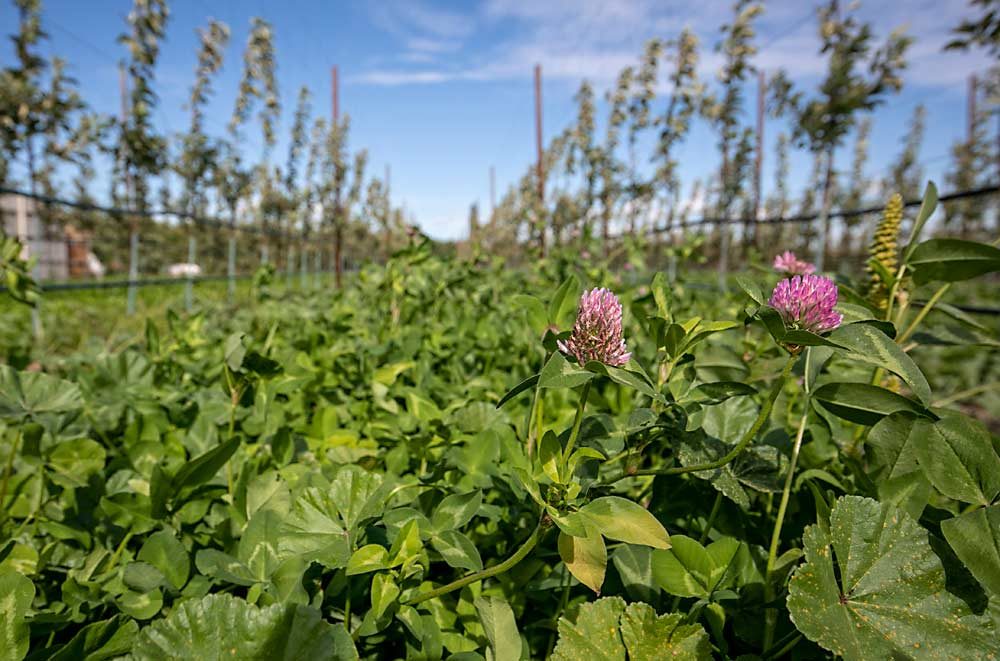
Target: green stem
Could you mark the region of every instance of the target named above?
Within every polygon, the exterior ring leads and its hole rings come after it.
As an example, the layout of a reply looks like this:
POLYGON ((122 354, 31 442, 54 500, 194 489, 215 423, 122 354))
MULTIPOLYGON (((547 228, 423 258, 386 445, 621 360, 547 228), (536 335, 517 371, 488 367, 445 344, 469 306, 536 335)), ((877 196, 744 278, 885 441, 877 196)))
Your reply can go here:
POLYGON ((108 571, 109 571, 115 567, 127 544, 130 541, 134 534, 132 531, 128 531, 119 544, 109 562, 108 571))
POLYGON ((347 631, 350 635, 351 629, 351 611, 352 607, 351 600, 351 588, 350 575, 346 579, 346 596, 344 614, 344 624, 347 631))
POLYGON ((581 393, 571 433, 563 453, 563 466, 566 466, 574 448, 578 436, 582 421, 584 411, 591 387, 592 381, 587 381, 584 385, 581 393))
POLYGON ((931 405, 935 407, 944 407, 954 403, 993 389, 1000 389, 1000 383, 996 382, 992 382, 973 387, 959 392, 945 398, 938 400, 931 405))
POLYGON ((797 355, 791 355, 788 360, 782 372, 775 382, 754 422, 734 448, 724 456, 714 461, 690 466, 674 466, 666 468, 639 470, 631 473, 626 472, 601 483, 608 485, 630 477, 660 475, 677 475, 716 469, 728 464, 741 454, 752 442, 771 414, 774 404, 790 374, 793 366, 797 359, 797 355))
MULTIPOLYGON (((541 389, 536 382, 533 393, 531 405, 528 414, 526 432, 526 453, 529 461, 532 459, 537 439, 541 437, 541 414, 540 410, 542 402, 541 389), (537 427, 536 426, 536 418, 538 418, 537 427)), ((543 365, 547 363, 552 354, 546 351, 543 365)))
POLYGON ((535 529, 520 547, 506 560, 496 565, 463 577, 446 585, 418 595, 403 602, 404 605, 414 605, 443 595, 462 588, 468 585, 503 573, 513 568, 527 556, 538 542, 543 528, 542 519, 540 519, 535 529))
POLYGON ((906 329, 896 340, 897 344, 903 344, 915 331, 918 326, 951 287, 951 283, 946 283, 940 287, 924 305, 916 316, 906 329))
MULTIPOLYGON (((772 583, 774 567, 776 561, 783 521, 790 497, 790 493, 796 466, 808 417, 808 400, 804 404, 804 411, 799 423, 793 447, 790 461, 770 543, 765 579, 765 601, 769 603, 774 597, 774 591, 772 583)), ((765 619, 764 649, 768 649, 772 643, 777 614, 775 609, 767 609, 765 619)))
POLYGON ((699 544, 704 545, 713 526, 718 513, 721 507, 722 499, 722 492, 717 492, 711 511, 699 540, 699 544))
POLYGON ((18 425, 15 437, 10 450, 4 469, 2 484, 0 484, 0 513, 4 513, 4 518, 6 518, 5 513, 6 497, 9 481, 13 468, 14 459, 19 449, 23 435, 21 425, 18 425))
POLYGON ((904 264, 899 266, 892 286, 889 293, 887 303, 885 317, 885 321, 891 321, 895 299, 904 274, 907 266, 904 264))

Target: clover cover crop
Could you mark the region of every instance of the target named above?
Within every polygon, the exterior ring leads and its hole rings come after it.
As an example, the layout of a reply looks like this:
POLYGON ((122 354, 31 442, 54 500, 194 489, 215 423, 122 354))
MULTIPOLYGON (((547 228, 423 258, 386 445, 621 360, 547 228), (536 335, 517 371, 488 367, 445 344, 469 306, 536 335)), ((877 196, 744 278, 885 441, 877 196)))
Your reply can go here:
POLYGON ((145 335, 116 351, 86 350, 44 361, 42 371, 0 366, 0 659, 535 659, 994 659, 1000 646, 1000 457, 996 437, 953 404, 954 380, 937 376, 948 359, 981 365, 980 379, 996 379, 995 335, 944 301, 951 285, 1000 269, 996 247, 948 239, 918 240, 935 201, 932 187, 890 269, 874 258, 865 282, 826 278, 790 253, 724 295, 658 274, 636 279, 562 254, 525 270, 435 258, 427 245, 413 245, 383 267, 368 267, 344 293, 261 295, 253 306, 150 320, 145 335))

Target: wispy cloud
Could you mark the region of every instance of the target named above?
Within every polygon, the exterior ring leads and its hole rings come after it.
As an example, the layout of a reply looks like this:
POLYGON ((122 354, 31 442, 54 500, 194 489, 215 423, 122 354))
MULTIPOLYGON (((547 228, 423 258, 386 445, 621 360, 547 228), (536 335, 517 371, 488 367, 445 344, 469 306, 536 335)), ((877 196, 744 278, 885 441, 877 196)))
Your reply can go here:
MULTIPOLYGON (((702 75, 711 80, 722 60, 713 49, 720 27, 730 16, 728 4, 641 0, 488 0, 476 10, 460 16, 418 3, 389 3, 376 8, 376 23, 400 38, 405 50, 397 59, 398 67, 387 66, 355 76, 357 82, 375 85, 438 84, 453 81, 487 81, 528 77, 534 64, 542 62, 547 79, 590 80, 600 86, 609 86, 623 66, 636 63, 645 41, 653 37, 669 37, 687 26, 696 32, 702 42, 702 75), (447 54, 452 62, 462 59, 463 66, 439 64, 438 55, 447 54), (473 48, 471 41, 491 44, 473 48)), ((879 4, 861 7, 861 17, 874 23, 878 35, 903 25, 916 40, 910 52, 910 66, 905 75, 908 83, 929 86, 950 86, 963 81, 971 71, 990 65, 983 55, 940 52, 953 25, 969 11, 964 0, 923 0, 903 6, 879 4)), ((769 4, 759 23, 759 51, 754 64, 767 71, 783 69, 794 79, 807 80, 823 74, 827 63, 818 50, 814 7, 791 2, 769 4)))

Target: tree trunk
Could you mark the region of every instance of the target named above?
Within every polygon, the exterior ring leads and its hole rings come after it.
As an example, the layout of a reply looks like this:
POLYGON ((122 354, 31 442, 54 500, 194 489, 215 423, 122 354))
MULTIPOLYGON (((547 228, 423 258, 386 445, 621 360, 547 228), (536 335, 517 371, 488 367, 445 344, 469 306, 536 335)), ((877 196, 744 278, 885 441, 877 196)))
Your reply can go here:
POLYGON ((820 231, 819 244, 816 251, 815 262, 817 272, 823 272, 827 253, 830 231, 830 208, 832 201, 833 163, 834 154, 831 148, 826 155, 826 161, 820 217, 820 231))
POLYGON ((334 234, 334 256, 335 282, 337 289, 342 289, 342 261, 343 225, 339 216, 339 209, 338 211, 338 217, 335 223, 334 234))

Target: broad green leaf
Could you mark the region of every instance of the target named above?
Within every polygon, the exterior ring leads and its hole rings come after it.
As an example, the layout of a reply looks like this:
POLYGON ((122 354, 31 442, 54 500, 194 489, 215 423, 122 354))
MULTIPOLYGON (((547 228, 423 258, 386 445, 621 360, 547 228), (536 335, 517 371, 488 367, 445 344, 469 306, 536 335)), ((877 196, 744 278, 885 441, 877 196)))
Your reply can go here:
POLYGON ((606 496, 594 500, 580 509, 597 527, 605 537, 627 543, 640 544, 662 549, 670 548, 670 540, 664 527, 648 510, 633 502, 617 496, 606 496))
POLYGON ((212 479, 239 448, 240 442, 239 437, 235 437, 208 451, 186 463, 178 470, 173 479, 172 484, 175 492, 179 492, 184 489, 189 489, 205 483, 212 479))
POLYGON ((933 181, 928 181, 923 194, 921 206, 915 219, 912 228, 907 244, 902 254, 902 260, 905 264, 910 262, 910 258, 914 250, 917 246, 924 227, 936 209, 938 202, 938 192, 936 186, 933 181))
POLYGON ((402 373, 416 366, 415 361, 403 361, 384 365, 375 370, 373 376, 374 382, 387 386, 391 386, 402 373))
POLYGON ((838 417, 858 424, 873 425, 886 416, 901 411, 906 411, 920 414, 929 415, 924 408, 914 401, 878 386, 860 383, 827 383, 817 389, 812 396, 826 409, 838 417))
POLYGON ((446 530, 431 537, 431 543, 434 548, 450 566, 479 572, 483 568, 481 556, 475 545, 466 535, 454 530, 446 530))
POLYGON ((16 571, 4 568, 0 573, 0 641, 4 641, 0 648, 0 661, 20 661, 27 654, 29 647, 29 627, 25 619, 35 594, 35 589, 32 581, 16 571))
POLYGON ((489 596, 477 598, 474 602, 475 607, 487 638, 495 661, 517 661, 521 659, 522 644, 513 612, 510 606, 503 599, 498 597, 489 596))
POLYGON ((195 556, 195 564, 200 574, 236 585, 247 586, 253 585, 257 580, 249 568, 236 558, 216 549, 200 549, 195 556))
POLYGON ((583 384, 597 376, 592 372, 584 370, 568 362, 559 351, 555 351, 544 366, 539 377, 538 388, 572 388, 583 384))
POLYGON ((922 418, 907 412, 899 412, 886 416, 871 428, 866 441, 869 474, 876 480, 886 480, 896 478, 920 470, 917 454, 915 450, 915 437, 912 432, 922 418))
POLYGON ((278 544, 281 552, 299 555, 308 561, 317 561, 331 569, 346 567, 351 555, 351 548, 348 532, 344 527, 335 504, 330 496, 314 486, 305 490, 297 499, 284 523, 283 532, 278 544))
POLYGON ((968 503, 988 505, 1000 494, 1000 459, 994 449, 989 433, 983 425, 974 419, 949 411, 938 421, 918 420, 910 433, 914 436, 914 449, 920 464, 932 484, 944 495, 968 503))
POLYGON ((92 439, 78 438, 59 442, 49 455, 48 464, 53 472, 51 478, 62 486, 71 488, 86 486, 91 476, 102 470, 105 466, 106 454, 104 447, 92 439))
POLYGON ((599 594, 604 581, 607 562, 606 546, 600 532, 594 527, 588 527, 586 537, 573 536, 560 531, 557 544, 560 557, 575 578, 595 592, 599 594))
POLYGON ((418 519, 410 519, 400 530, 397 534, 389 553, 391 566, 394 567, 408 564, 416 560, 423 550, 418 519))
POLYGON ((829 533, 817 525, 808 526, 803 537, 806 563, 796 569, 789 586, 788 606, 795 626, 811 640, 848 661, 914 657, 933 659, 986 658, 995 650, 996 633, 985 619, 973 615, 964 602, 946 591, 943 567, 929 545, 926 532, 902 511, 856 495, 840 497, 831 512, 829 533))
POLYGON ((389 567, 389 554, 386 548, 377 544, 369 544, 362 547, 353 553, 347 565, 346 572, 348 576, 386 569, 389 567))
POLYGON ((652 602, 659 593, 659 588, 654 579, 653 568, 653 554, 660 551, 641 545, 621 544, 613 553, 612 560, 627 593, 632 600, 652 602))
POLYGON ((50 413, 58 413, 76 410, 83 406, 82 395, 77 385, 40 372, 19 372, 7 365, 0 365, 0 418, 27 418, 50 413))
POLYGON ((742 323, 735 321, 711 321, 700 323, 687 334, 682 351, 690 351, 694 346, 710 336, 717 333, 743 327, 742 323))
POLYGON ((749 385, 741 382, 725 381, 706 383, 697 385, 696 390, 706 398, 700 401, 704 404, 717 404, 734 397, 747 396, 751 396, 757 393, 756 389, 749 385))
POLYGON ((585 367, 590 372, 607 376, 614 382, 627 386, 639 392, 644 395, 655 398, 658 396, 654 386, 646 379, 644 375, 636 371, 606 365, 596 361, 589 361, 585 367))
POLYGON ((558 642, 553 651, 549 661, 579 661, 584 660, 597 661, 625 661, 626 653, 619 629, 621 617, 625 610, 626 603, 619 597, 610 597, 583 604, 580 608, 575 620, 571 622, 566 616, 560 617, 558 624, 558 642))
POLYGON ((978 509, 941 522, 941 530, 952 549, 973 575, 988 592, 995 596, 1000 595, 1000 504, 978 509))
POLYGON ((712 543, 706 548, 695 540, 683 535, 672 535, 670 550, 654 550, 652 560, 653 576, 658 586, 670 594, 683 597, 699 597, 706 598, 719 587, 726 575, 741 544, 734 538, 726 537, 712 543))
POLYGON ((182 602, 165 618, 156 621, 141 630, 132 650, 132 656, 139 661, 190 660, 219 661, 232 658, 247 659, 266 659, 276 661, 297 661, 301 659, 339 659, 350 660, 358 658, 353 642, 343 626, 331 624, 315 609, 299 605, 275 605, 265 608, 258 608, 239 598, 226 594, 212 594, 200 599, 182 602))
POLYGON ((571 324, 573 313, 576 309, 577 300, 574 296, 580 289, 579 281, 575 276, 571 276, 562 283, 553 296, 548 306, 548 322, 561 330, 566 330, 571 324))
POLYGON ((260 509, 252 516, 245 529, 238 545, 238 558, 252 573, 260 581, 266 581, 277 568, 283 559, 279 553, 279 541, 282 533, 284 517, 276 511, 267 509, 260 509))
POLYGON ((477 490, 462 494, 452 494, 444 498, 437 506, 431 518, 432 529, 436 532, 440 532, 462 528, 474 517, 479 510, 482 503, 482 492, 477 490))
POLYGON ((757 305, 765 305, 767 298, 759 285, 754 281, 738 273, 735 277, 737 284, 757 305))
POLYGON ((140 592, 150 592, 162 586, 165 581, 165 577, 159 569, 148 563, 139 561, 141 562, 131 562, 126 565, 122 578, 123 582, 129 587, 140 592))
POLYGON ((159 613, 163 605, 162 592, 158 589, 148 589, 144 588, 140 591, 128 589, 116 599, 118 606, 122 612, 138 620, 147 620, 159 613))
POLYGON ((383 615, 396 600, 400 593, 400 589, 391 574, 386 573, 377 573, 372 580, 371 593, 371 603, 375 618, 379 620, 383 615))
POLYGON ((247 350, 243 340, 245 334, 241 332, 235 332, 228 336, 224 344, 224 358, 229 369, 234 372, 240 371, 247 350))
POLYGON ((554 482, 558 484, 562 482, 560 473, 560 469, 562 458, 562 446, 554 433, 550 430, 545 432, 539 444, 538 455, 538 461, 544 473, 554 482))
POLYGON ((659 616, 650 605, 643 603, 633 603, 628 605, 621 619, 621 634, 630 661, 652 661, 670 659, 681 659, 705 661, 712 659, 711 645, 707 634, 700 624, 683 624, 685 617, 679 613, 669 613, 659 616))
POLYGON ((531 389, 539 382, 540 375, 536 374, 522 381, 509 391, 497 402, 496 407, 498 409, 521 393, 531 389))
POLYGON ((151 535, 146 539, 137 555, 137 559, 155 566, 163 575, 167 581, 174 589, 179 590, 187 583, 190 569, 190 559, 182 543, 170 532, 163 530, 151 535))
POLYGON ((50 661, 102 661, 106 659, 114 659, 125 656, 130 652, 139 630, 137 623, 121 613, 110 619, 89 624, 78 631, 68 643, 59 648, 57 652, 50 657, 50 661))
POLYGON ((387 486, 383 484, 383 475, 369 471, 355 464, 348 464, 340 467, 331 479, 328 496, 338 513, 344 528, 354 534, 362 522, 368 519, 377 517, 384 511, 387 486))
POLYGON ((536 332, 539 336, 543 333, 548 324, 548 318, 545 304, 538 297, 527 294, 515 294, 510 298, 510 302, 513 307, 522 310, 532 330, 536 332))
POLYGON ((561 618, 558 625, 559 639, 551 657, 552 661, 626 661, 659 661, 665 659, 679 659, 705 661, 712 658, 710 641, 702 627, 696 624, 682 624, 683 616, 673 612, 659 617, 650 605, 639 603, 626 605, 620 597, 609 597, 581 605, 575 623, 570 623, 566 617, 561 618))
POLYGON ((930 403, 931 393, 926 378, 911 358, 901 349, 899 345, 875 327, 861 323, 843 325, 830 334, 830 339, 846 349, 843 353, 848 360, 865 362, 885 369, 897 375, 905 381, 915 395, 925 406, 930 403))
POLYGON ((982 243, 957 239, 942 238, 928 240, 916 246, 907 262, 913 273, 914 282, 918 285, 933 281, 952 282, 967 280, 991 272, 1000 271, 1000 248, 982 243))

